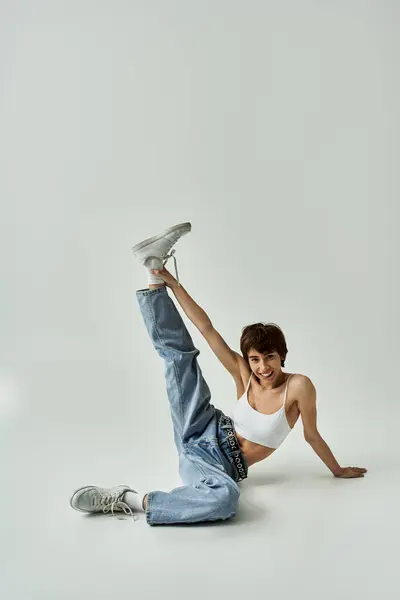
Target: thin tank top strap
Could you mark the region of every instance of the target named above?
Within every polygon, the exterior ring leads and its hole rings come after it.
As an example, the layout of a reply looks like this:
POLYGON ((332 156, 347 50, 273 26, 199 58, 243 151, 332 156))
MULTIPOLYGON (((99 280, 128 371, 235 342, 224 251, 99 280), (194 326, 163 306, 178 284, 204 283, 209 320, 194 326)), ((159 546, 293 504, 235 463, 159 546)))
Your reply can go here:
POLYGON ((290 374, 288 378, 286 384, 284 397, 284 401, 283 406, 287 405, 286 404, 286 399, 287 395, 288 385, 290 379, 293 374, 290 374))
POLYGON ((252 372, 247 385, 246 392, 247 393, 249 389, 251 380, 253 373, 254 372, 252 372))

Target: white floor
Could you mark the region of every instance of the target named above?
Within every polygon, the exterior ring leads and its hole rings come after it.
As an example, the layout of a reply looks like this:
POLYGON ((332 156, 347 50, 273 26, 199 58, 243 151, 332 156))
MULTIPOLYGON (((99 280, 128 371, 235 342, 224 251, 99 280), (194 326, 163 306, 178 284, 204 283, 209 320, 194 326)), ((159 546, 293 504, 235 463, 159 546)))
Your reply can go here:
MULTIPOLYGON (((336 480, 301 439, 301 428, 296 429, 276 455, 251 469, 249 479, 241 484, 242 494, 239 512, 235 520, 217 524, 189 526, 148 527, 143 514, 138 521, 117 519, 109 516, 84 516, 70 509, 68 501, 73 489, 83 484, 112 485, 125 482, 146 491, 155 487, 166 489, 180 483, 176 476, 176 459, 169 429, 152 440, 149 428, 141 434, 132 417, 112 407, 98 414, 75 410, 77 400, 71 399, 71 407, 48 413, 13 417, 11 429, 2 433, 2 597, 8 600, 52 600, 124 597, 156 598, 160 595, 173 599, 215 597, 322 598, 398 598, 399 472, 395 438, 375 440, 370 449, 365 449, 361 439, 344 437, 339 454, 355 459, 351 462, 370 469, 364 480, 336 480)), ((150 416, 157 421, 166 417, 160 405, 161 416, 150 416)))

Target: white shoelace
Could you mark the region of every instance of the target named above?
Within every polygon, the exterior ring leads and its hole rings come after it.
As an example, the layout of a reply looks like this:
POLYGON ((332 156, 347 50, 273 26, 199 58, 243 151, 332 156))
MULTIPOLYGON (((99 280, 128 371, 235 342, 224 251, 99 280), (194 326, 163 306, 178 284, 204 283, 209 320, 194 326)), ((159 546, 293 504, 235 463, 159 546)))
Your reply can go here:
POLYGON ((138 520, 138 518, 133 512, 129 506, 121 499, 125 493, 125 491, 119 494, 101 495, 105 497, 100 497, 100 504, 101 506, 104 502, 103 513, 108 514, 106 513, 111 512, 112 516, 116 516, 117 519, 121 520, 121 517, 114 514, 114 509, 120 509, 127 515, 131 515, 134 521, 138 520))
POLYGON ((166 255, 163 261, 163 267, 169 259, 170 258, 172 257, 174 261, 174 265, 176 277, 178 284, 179 285, 180 285, 178 272, 177 263, 176 257, 174 255, 176 251, 173 249, 169 255, 166 255))

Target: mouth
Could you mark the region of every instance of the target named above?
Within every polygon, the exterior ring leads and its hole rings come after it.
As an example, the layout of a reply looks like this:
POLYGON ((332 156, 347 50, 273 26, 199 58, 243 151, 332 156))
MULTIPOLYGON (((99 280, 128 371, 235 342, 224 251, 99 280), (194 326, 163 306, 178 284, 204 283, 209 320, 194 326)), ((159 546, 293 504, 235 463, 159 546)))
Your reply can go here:
POLYGON ((274 372, 272 371, 268 371, 264 373, 260 373, 259 376, 264 379, 271 379, 273 375, 274 372))

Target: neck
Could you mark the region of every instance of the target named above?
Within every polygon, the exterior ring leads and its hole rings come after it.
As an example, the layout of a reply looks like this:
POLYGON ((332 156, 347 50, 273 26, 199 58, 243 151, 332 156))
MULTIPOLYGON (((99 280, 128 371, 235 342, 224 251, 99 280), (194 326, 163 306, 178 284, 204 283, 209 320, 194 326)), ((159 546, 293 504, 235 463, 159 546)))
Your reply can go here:
POLYGON ((281 371, 277 377, 276 380, 270 383, 265 381, 262 379, 258 378, 259 381, 262 388, 266 390, 271 390, 276 388, 282 385, 285 380, 285 374, 281 371))

